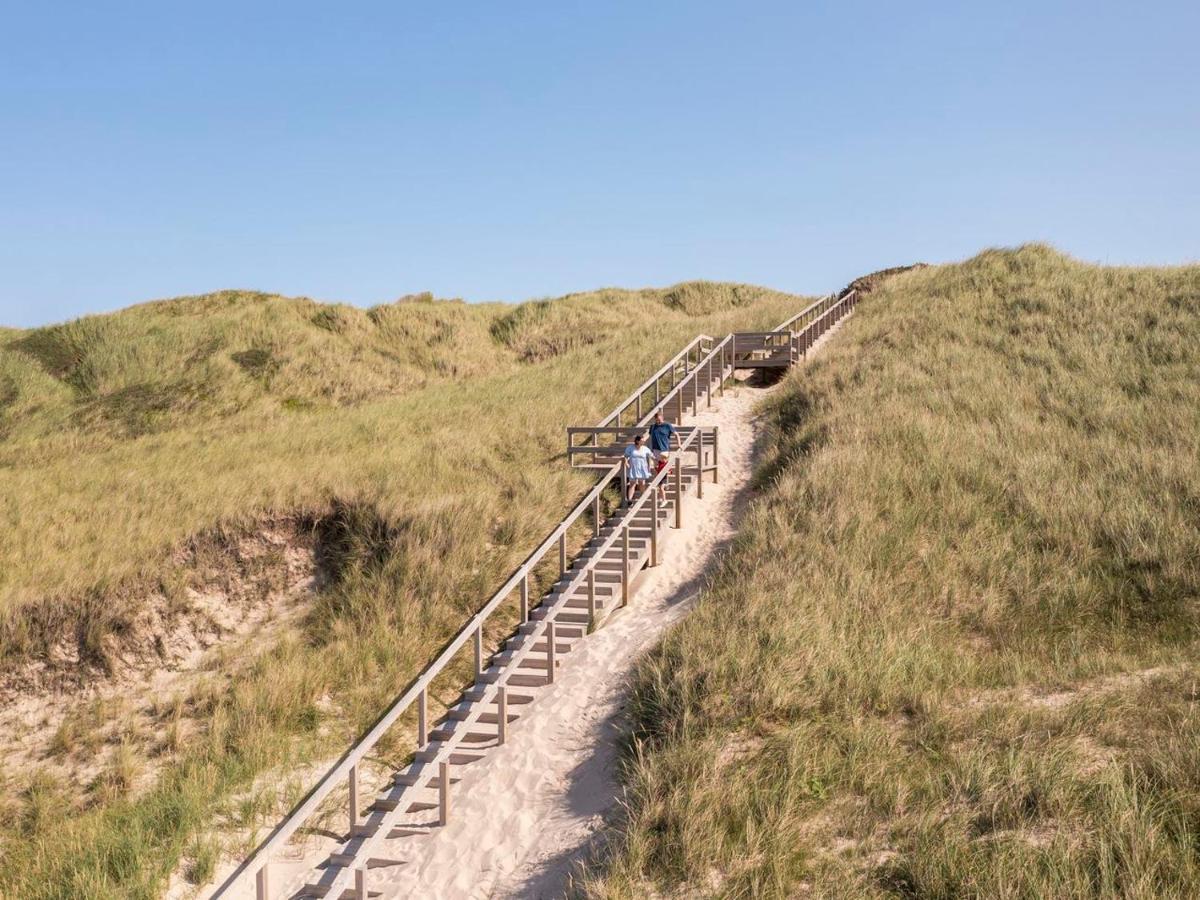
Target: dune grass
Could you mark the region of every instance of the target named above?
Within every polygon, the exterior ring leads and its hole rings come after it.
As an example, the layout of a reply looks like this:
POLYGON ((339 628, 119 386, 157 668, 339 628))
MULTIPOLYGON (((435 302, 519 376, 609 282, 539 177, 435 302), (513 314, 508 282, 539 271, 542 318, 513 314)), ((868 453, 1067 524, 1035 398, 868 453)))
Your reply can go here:
POLYGON ((873 292, 814 363, 793 373, 769 406, 771 434, 755 504, 699 607, 643 662, 634 684, 633 729, 625 769, 628 809, 606 855, 580 881, 580 893, 593 897, 1200 897, 1200 464, 1200 267, 1158 269, 1105 268, 1080 264, 1038 245, 897 276, 873 292))
MULTIPOLYGON (((273 775, 343 750, 564 514, 591 482, 562 459, 566 424, 593 422, 697 333, 768 327, 806 304, 803 298, 745 286, 693 284, 655 291, 604 291, 518 306, 471 306, 418 298, 367 311, 257 295, 224 294, 142 306, 109 316, 8 336, 0 355, 0 490, 6 522, 0 552, 0 658, 11 665, 36 655, 61 634, 77 635, 102 655, 106 637, 119 634, 169 567, 172 549, 196 533, 245 527, 273 514, 311 515, 333 560, 332 577, 301 626, 248 665, 217 669, 193 691, 157 701, 154 728, 106 731, 120 745, 104 775, 86 789, 0 769, 0 896, 27 898, 155 898, 182 857, 197 876, 214 866, 213 822, 245 832, 238 853, 310 784, 273 775), (158 773, 148 787, 131 789, 148 765, 158 773)), ((63 752, 90 753, 88 729, 62 732, 63 752)), ((408 746, 380 747, 396 763, 408 746)), ((88 710, 89 729, 108 713, 88 710)), ((453 696, 453 672, 441 700, 453 696)))

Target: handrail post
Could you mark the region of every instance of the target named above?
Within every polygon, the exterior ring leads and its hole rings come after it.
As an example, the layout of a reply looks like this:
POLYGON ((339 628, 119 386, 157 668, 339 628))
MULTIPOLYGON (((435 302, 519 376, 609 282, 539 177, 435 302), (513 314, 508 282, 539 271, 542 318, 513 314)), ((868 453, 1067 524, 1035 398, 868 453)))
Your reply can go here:
POLYGON ((598 492, 593 501, 593 536, 595 537, 599 535, 600 529, 600 497, 598 492))
POLYGON ((650 564, 653 567, 658 565, 658 533, 659 511, 659 491, 662 483, 660 481, 660 486, 654 488, 652 492, 651 505, 652 518, 651 525, 650 564))
POLYGON ((559 554, 560 577, 566 573, 566 535, 565 530, 560 535, 558 544, 559 554))
POLYGON ((548 620, 546 630, 548 645, 547 649, 548 653, 548 662, 547 679, 548 683, 553 684, 555 679, 556 655, 556 628, 553 620, 548 620))
POLYGON ((258 871, 256 875, 256 900, 269 900, 269 882, 268 867, 269 863, 264 862, 262 866, 258 871))
POLYGON ((628 523, 623 526, 622 541, 622 607, 628 604, 630 575, 629 571, 630 563, 629 525, 628 523))
POLYGON ((417 702, 417 711, 418 715, 417 728, 417 741, 418 749, 424 749, 428 741, 428 714, 427 689, 422 689, 418 695, 417 702))
POLYGON ((589 619, 588 628, 589 632, 595 628, 596 616, 595 572, 594 567, 588 569, 587 586, 587 596, 589 619))
POLYGON ((506 742, 507 726, 507 694, 505 685, 499 685, 497 693, 497 698, 498 714, 497 712, 498 734, 497 741, 498 745, 502 745, 506 742))
POLYGON ((723 397, 724 395, 725 371, 725 354, 726 352, 724 344, 722 344, 720 354, 720 364, 718 390, 719 396, 723 397))
POLYGON ((642 417, 642 395, 639 393, 636 399, 636 420, 640 421, 642 417))
POLYGON ((446 761, 440 761, 439 766, 439 808, 438 825, 443 826, 447 825, 450 809, 449 789, 450 783, 450 764, 446 761))
POLYGON ((529 589, 528 574, 526 573, 522 578, 520 585, 520 607, 521 623, 523 624, 529 620, 529 589))
POLYGON ((700 369, 699 366, 694 370, 692 381, 693 387, 693 414, 698 416, 699 410, 699 381, 700 369))
POLYGON ((369 894, 367 884, 367 877, 366 862, 355 869, 355 881, 354 896, 355 900, 368 900, 369 894))
POLYGON ((713 389, 712 382, 712 360, 710 358, 707 364, 706 399, 706 408, 711 409, 712 403, 712 393, 713 389))
POLYGON ((719 483, 719 469, 720 465, 719 444, 719 426, 713 426, 713 466, 714 476, 713 480, 714 484, 719 483))
POLYGON ((359 816, 359 790, 358 765, 350 766, 348 775, 349 795, 349 820, 350 832, 353 833, 354 829, 357 824, 359 816))
POLYGON ((703 433, 698 431, 697 436, 696 458, 697 476, 697 499, 703 499, 703 433))
POLYGON ((681 457, 674 466, 675 486, 675 526, 677 530, 682 527, 682 508, 683 504, 682 483, 682 453, 681 457))
POLYGON ((482 676, 483 670, 483 627, 481 622, 474 634, 474 653, 475 673, 476 681, 482 676))

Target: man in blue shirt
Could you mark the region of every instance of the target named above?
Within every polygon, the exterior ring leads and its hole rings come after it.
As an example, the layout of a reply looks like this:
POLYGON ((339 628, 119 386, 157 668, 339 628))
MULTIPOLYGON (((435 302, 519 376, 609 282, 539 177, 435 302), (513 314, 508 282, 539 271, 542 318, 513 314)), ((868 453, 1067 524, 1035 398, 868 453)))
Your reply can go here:
POLYGON ((655 414, 654 423, 650 429, 650 444, 656 461, 671 449, 671 440, 677 430, 672 424, 665 421, 663 415, 660 411, 655 414))

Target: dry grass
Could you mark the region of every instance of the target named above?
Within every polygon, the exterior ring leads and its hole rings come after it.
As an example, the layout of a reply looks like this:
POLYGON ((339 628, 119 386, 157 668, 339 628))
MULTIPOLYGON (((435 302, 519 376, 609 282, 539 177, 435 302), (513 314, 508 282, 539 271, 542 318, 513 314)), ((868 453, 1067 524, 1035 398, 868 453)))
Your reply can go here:
POLYGON ((1084 266, 1041 246, 1031 246, 897 276, 871 295, 815 364, 794 373, 770 407, 774 437, 759 479, 762 493, 700 607, 644 662, 635 684, 635 728, 627 764, 628 814, 607 859, 582 878, 580 892, 593 897, 692 896, 749 897, 1192 897, 1200 895, 1200 666, 1197 662, 1200 587, 1200 268, 1130 269, 1084 266))
MULTIPOLYGON (((276 816, 287 792, 246 792, 249 785, 342 750, 572 505, 588 481, 561 459, 566 424, 593 421, 696 333, 767 327, 804 305, 802 298, 741 286, 695 284, 657 291, 605 291, 516 307, 474 306, 418 298, 368 311, 255 295, 224 294, 146 306, 39 331, 6 334, 0 353, 0 502, 8 528, 0 530, 0 663, 18 665, 66 633, 102 655, 151 595, 171 595, 168 561, 178 546, 197 534, 239 530, 275 516, 308 516, 315 524, 330 579, 304 621, 259 657, 232 670, 219 667, 186 696, 153 705, 154 726, 142 737, 86 708, 65 723, 55 745, 61 754, 82 753, 96 739, 111 744, 112 761, 88 792, 19 772, 0 772, 0 896, 27 898, 156 897, 182 858, 193 875, 211 868, 209 825, 217 819, 251 830, 276 816)), ((379 752, 401 759, 408 747, 399 735, 379 752)))

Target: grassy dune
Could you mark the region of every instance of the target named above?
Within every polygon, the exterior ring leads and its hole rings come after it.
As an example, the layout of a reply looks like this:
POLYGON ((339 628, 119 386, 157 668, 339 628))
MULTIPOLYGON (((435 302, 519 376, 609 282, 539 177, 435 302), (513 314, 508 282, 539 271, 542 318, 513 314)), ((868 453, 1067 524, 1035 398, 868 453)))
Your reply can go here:
POLYGON ((897 276, 871 295, 814 365, 793 373, 770 407, 772 435, 758 499, 701 606, 642 665, 635 685, 635 729, 627 761, 628 817, 604 860, 584 880, 588 896, 1139 897, 1200 896, 1200 463, 1200 268, 1137 269, 1084 266, 1039 245, 897 276))
POLYGON ((205 528, 252 519, 268 510, 326 509, 332 499, 376 504, 388 519, 404 518, 455 482, 486 496, 500 478, 516 479, 522 493, 549 489, 555 497, 574 482, 549 460, 569 419, 587 421, 700 330, 769 323, 799 302, 789 295, 743 286, 693 283, 662 290, 597 292, 512 307, 412 299, 366 311, 269 296, 231 293, 161 302, 8 337, 0 348, 0 522, 0 616, 13 628, 0 630, 0 658, 22 647, 23 634, 11 611, 57 598, 69 616, 85 594, 107 594, 160 573, 166 549, 205 528), (511 462, 524 457, 547 462, 545 470, 518 472, 511 462))
MULTIPOLYGON (((18 664, 64 634, 78 636, 102 662, 108 638, 120 636, 150 592, 169 589, 172 549, 195 533, 245 527, 272 513, 307 513, 320 520, 334 576, 301 626, 250 664, 220 666, 189 693, 157 699, 151 727, 98 720, 112 763, 84 790, 0 766, 0 898, 156 897, 182 855, 202 878, 219 849, 206 834, 215 819, 235 830, 261 828, 306 785, 275 777, 248 792, 256 776, 341 751, 565 513, 589 482, 561 459, 565 424, 593 421, 697 333, 768 327, 808 302, 801 298, 745 286, 694 283, 661 290, 605 291, 513 306, 475 306, 417 298, 367 311, 259 295, 223 294, 148 305, 47 329, 8 333, 0 350, 0 499, 0 662, 18 664), (151 767, 157 774, 148 787, 130 790, 151 767), (163 737, 182 718, 184 739, 163 737)), ((95 743, 74 735, 59 741, 54 753, 86 763, 95 743)))

